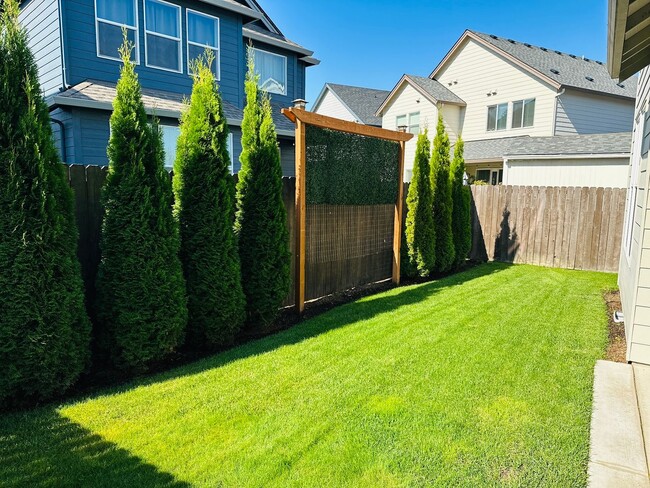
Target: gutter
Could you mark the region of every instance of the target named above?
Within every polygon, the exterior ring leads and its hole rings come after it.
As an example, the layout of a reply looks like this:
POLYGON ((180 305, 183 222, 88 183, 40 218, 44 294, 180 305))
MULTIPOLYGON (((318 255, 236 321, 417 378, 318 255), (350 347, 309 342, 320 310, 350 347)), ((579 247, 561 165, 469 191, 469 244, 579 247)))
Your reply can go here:
POLYGON ((532 154, 530 155, 507 155, 503 157, 508 159, 506 160, 514 161, 537 160, 549 160, 560 159, 564 160, 571 159, 630 159, 630 152, 626 153, 594 153, 572 154, 537 155, 532 154))
POLYGON ((63 122, 57 119, 50 117, 50 121, 58 125, 60 129, 61 133, 61 157, 63 162, 66 164, 67 160, 66 135, 65 126, 63 122))

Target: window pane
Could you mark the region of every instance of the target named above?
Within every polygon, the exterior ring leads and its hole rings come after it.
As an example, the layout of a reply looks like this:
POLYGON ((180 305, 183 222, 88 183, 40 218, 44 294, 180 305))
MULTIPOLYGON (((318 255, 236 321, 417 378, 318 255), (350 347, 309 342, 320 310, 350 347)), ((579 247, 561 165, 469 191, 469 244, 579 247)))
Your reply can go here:
POLYGON ((497 123, 497 130, 503 130, 507 128, 507 127, 508 104, 498 104, 497 123))
MULTIPOLYGON (((188 52, 189 60, 192 61, 196 60, 200 56, 204 56, 205 52, 207 48, 190 44, 188 46, 188 52)), ((214 74, 218 76, 217 68, 218 66, 218 61, 217 57, 218 55, 218 51, 214 49, 210 49, 214 54, 215 58, 212 63, 211 67, 214 74)), ((191 69, 189 72, 192 73, 191 69)))
POLYGON ((421 113, 417 112, 409 115, 409 132, 413 134, 419 134, 420 130, 420 114, 421 113))
POLYGON ((146 0, 146 29, 150 31, 173 37, 179 37, 180 10, 172 6, 156 2, 151 0, 146 0))
POLYGON ((286 58, 255 49, 254 52, 255 72, 260 75, 259 85, 261 89, 271 93, 284 94, 286 87, 286 71, 285 66, 286 58))
POLYGON ((524 108, 523 127, 529 127, 533 126, 534 122, 535 103, 535 99, 531 99, 524 102, 524 108))
POLYGON ((158 67, 179 71, 180 69, 179 47, 180 41, 176 41, 156 36, 151 34, 147 34, 147 64, 158 67))
POLYGON ((173 168, 175 157, 176 155, 177 141, 180 134, 180 130, 179 127, 169 126, 160 126, 161 132, 162 132, 163 146, 165 153, 165 168, 173 168))
POLYGON ((218 24, 217 19, 211 18, 190 12, 188 12, 187 22, 188 20, 188 39, 190 42, 197 43, 217 48, 218 44, 218 24))
POLYGON ((517 101, 513 103, 513 109, 512 128, 518 128, 522 127, 522 123, 523 101, 517 101))
POLYGON ((135 9, 133 0, 96 0, 97 10, 97 17, 106 20, 135 27, 135 9))
MULTIPOLYGON (((123 42, 121 27, 103 23, 100 21, 97 26, 98 32, 98 43, 99 41, 98 51, 100 55, 107 56, 119 59, 120 56, 118 50, 123 42)), ((135 43, 135 31, 127 29, 127 37, 130 42, 135 43)), ((131 56, 132 61, 135 61, 135 49, 132 49, 131 56)))
POLYGON ((401 127, 407 126, 407 116, 405 115, 401 115, 396 117, 396 125, 398 128, 401 127))
POLYGON ((488 112, 487 131, 491 131, 495 130, 496 126, 496 113, 497 111, 496 106, 490 106, 492 107, 488 107, 488 112))
POLYGON ((490 176, 490 171, 488 168, 487 170, 483 169, 480 169, 476 171, 476 180, 479 181, 489 182, 490 176))

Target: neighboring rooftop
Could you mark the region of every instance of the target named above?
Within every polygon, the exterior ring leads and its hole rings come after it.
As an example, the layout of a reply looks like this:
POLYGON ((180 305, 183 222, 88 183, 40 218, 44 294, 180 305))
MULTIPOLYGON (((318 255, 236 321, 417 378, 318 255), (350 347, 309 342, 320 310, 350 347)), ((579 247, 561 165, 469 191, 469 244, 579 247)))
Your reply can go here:
POLYGON ((415 75, 404 75, 407 79, 424 90, 434 99, 439 102, 445 102, 465 105, 465 102, 458 96, 446 87, 436 80, 415 75))
POLYGON ((501 161, 505 158, 520 159, 524 156, 571 156, 628 154, 631 149, 632 134, 628 132, 615 133, 541 137, 519 136, 506 138, 466 141, 464 154, 466 162, 501 161))
MULTIPOLYGON (((111 111, 113 107, 113 101, 116 96, 116 84, 103 81, 88 80, 78 84, 53 97, 51 103, 56 105, 98 109, 111 111)), ((165 91, 142 88, 142 97, 147 113, 161 117, 179 118, 184 106, 185 95, 165 91)), ((279 135, 293 135, 295 129, 293 124, 281 114, 279 105, 272 104, 274 121, 279 135)), ((243 112, 229 102, 222 100, 224 114, 230 125, 240 126, 243 118, 243 112)))
MULTIPOLYGON (((497 36, 468 30, 461 38, 462 41, 466 36, 475 37, 482 41, 515 58, 520 62, 547 78, 562 86, 597 92, 629 98, 636 98, 637 77, 633 77, 621 83, 617 80, 611 78, 604 63, 577 55, 570 54, 550 48, 535 46, 531 44, 497 36)), ((438 71, 440 65, 433 71, 432 76, 438 71)))
MULTIPOLYGON (((328 88, 352 113, 362 124, 381 127, 382 123, 381 117, 377 117, 375 113, 379 107, 390 93, 389 91, 331 83, 326 83, 325 88, 328 88)), ((314 104, 315 108, 321 97, 319 95, 319 99, 314 104)))

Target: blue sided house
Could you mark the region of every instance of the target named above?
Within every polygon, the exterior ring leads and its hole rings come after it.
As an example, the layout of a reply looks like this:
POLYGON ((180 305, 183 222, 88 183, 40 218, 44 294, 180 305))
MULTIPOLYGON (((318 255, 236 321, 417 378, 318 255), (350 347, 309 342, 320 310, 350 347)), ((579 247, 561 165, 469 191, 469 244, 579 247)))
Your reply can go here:
POLYGON ((247 45, 252 45, 261 88, 270 94, 278 133, 284 175, 294 174, 294 126, 280 114, 280 108, 291 106, 293 101, 305 97, 306 69, 319 63, 311 51, 287 39, 255 0, 26 0, 21 3, 20 20, 28 32, 30 45, 38 66, 41 85, 49 106, 54 132, 63 160, 68 163, 91 165, 108 165, 106 149, 110 133, 109 121, 121 64, 118 53, 124 29, 135 47, 132 55, 141 84, 145 106, 149 114, 157 116, 162 126, 167 166, 172 167, 179 130, 178 125, 184 99, 189 97, 192 88, 191 61, 209 49, 215 56, 213 68, 217 77, 231 134, 229 140, 233 174, 238 172, 241 147, 241 124, 245 102, 244 87, 247 45))

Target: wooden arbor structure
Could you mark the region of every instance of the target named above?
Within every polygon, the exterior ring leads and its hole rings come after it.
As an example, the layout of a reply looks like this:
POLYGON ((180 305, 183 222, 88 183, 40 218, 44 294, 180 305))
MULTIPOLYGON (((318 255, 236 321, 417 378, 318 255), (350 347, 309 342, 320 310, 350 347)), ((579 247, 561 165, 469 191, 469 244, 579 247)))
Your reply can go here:
POLYGON ((306 125, 372 138, 376 138, 399 143, 399 156, 397 160, 399 179, 394 211, 392 281, 398 285, 400 281, 400 255, 403 213, 404 186, 403 182, 405 143, 411 139, 414 135, 403 131, 393 131, 342 120, 309 112, 299 107, 285 109, 281 112, 296 125, 295 132, 295 169, 296 179, 295 202, 295 305, 299 313, 304 312, 305 296, 306 238, 306 175, 307 171, 306 136, 306 125))

